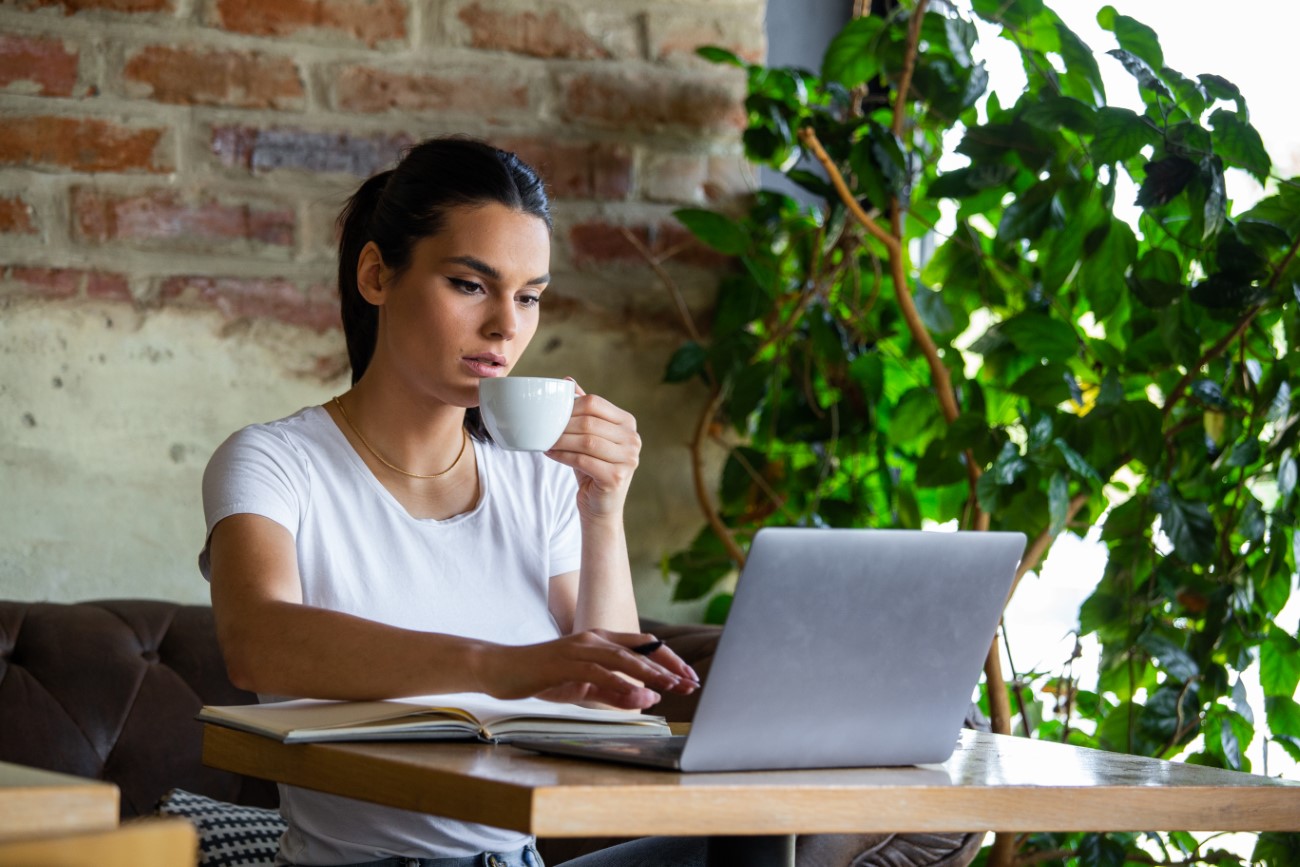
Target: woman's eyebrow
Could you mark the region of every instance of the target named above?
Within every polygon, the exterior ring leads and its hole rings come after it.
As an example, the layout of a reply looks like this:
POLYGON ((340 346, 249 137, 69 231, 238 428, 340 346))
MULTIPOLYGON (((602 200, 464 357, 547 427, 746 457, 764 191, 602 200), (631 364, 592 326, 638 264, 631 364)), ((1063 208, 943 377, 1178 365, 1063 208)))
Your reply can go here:
MULTIPOLYGON (((503 278, 501 273, 494 267, 473 256, 463 255, 444 258, 443 262, 459 264, 466 266, 488 278, 499 281, 503 278)), ((550 274, 547 273, 529 280, 524 285, 537 285, 548 284, 551 279, 550 274)))

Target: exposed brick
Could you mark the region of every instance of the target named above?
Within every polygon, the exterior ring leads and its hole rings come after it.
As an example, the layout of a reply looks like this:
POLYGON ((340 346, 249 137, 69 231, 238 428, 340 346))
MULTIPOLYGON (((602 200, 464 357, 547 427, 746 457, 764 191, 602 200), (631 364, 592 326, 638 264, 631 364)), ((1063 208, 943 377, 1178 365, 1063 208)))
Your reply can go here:
POLYGON ((739 76, 727 74, 706 77, 698 74, 665 73, 661 71, 648 75, 627 69, 616 69, 572 74, 562 79, 564 117, 568 120, 642 131, 662 127, 675 127, 697 132, 717 132, 743 129, 746 120, 743 108, 744 82, 739 76))
POLYGON ((287 36, 315 32, 362 42, 373 48, 380 43, 407 39, 408 6, 403 0, 217 0, 216 13, 219 24, 227 30, 265 36, 287 36))
POLYGON ((14 91, 36 93, 45 96, 70 96, 76 84, 78 67, 78 52, 66 48, 62 40, 38 37, 0 34, 0 86, 14 91))
POLYGON ((77 297, 84 286, 90 297, 129 300, 130 294, 126 278, 118 274, 76 269, 13 266, 5 269, 0 280, 0 295, 57 299, 77 297))
POLYGON ((165 303, 200 304, 214 307, 229 319, 271 319, 321 332, 341 326, 336 292, 331 284, 322 283, 303 287, 289 280, 269 278, 232 278, 183 276, 168 279, 162 286, 161 297, 165 303))
POLYGON ((736 156, 715 156, 709 158, 707 177, 702 188, 706 199, 711 202, 723 201, 752 192, 757 186, 756 170, 743 157, 736 156))
MULTIPOLYGON (((576 21, 573 13, 553 8, 543 13, 476 1, 460 9, 457 18, 466 25, 470 45, 477 48, 510 52, 543 58, 584 59, 608 59, 615 56, 604 43, 612 34, 610 21, 602 19, 600 29, 593 33, 576 21)), ((624 29, 633 39, 631 19, 624 19, 624 29)))
POLYGON ((175 9, 173 0, 17 0, 17 5, 23 8, 49 7, 53 6, 60 7, 66 15, 89 10, 100 10, 129 13, 148 12, 169 12, 175 9))
POLYGON ((19 196, 0 197, 0 233, 9 234, 32 234, 37 231, 31 219, 33 210, 30 204, 19 196))
POLYGON ((253 52, 219 51, 163 46, 149 46, 137 52, 128 59, 123 72, 125 80, 134 84, 132 95, 145 96, 160 102, 190 105, 213 105, 251 108, 300 109, 305 106, 305 96, 297 65, 287 57, 275 57, 253 52))
POLYGON ((698 203, 704 200, 703 188, 708 176, 707 158, 703 155, 656 154, 647 158, 641 169, 641 191, 644 198, 654 201, 698 203))
POLYGON ((206 197, 196 202, 184 202, 175 191, 163 190, 140 194, 116 195, 89 187, 75 187, 72 192, 73 227, 79 239, 94 242, 132 242, 173 247, 203 247, 213 243, 236 241, 258 242, 269 245, 290 246, 294 241, 295 215, 292 209, 259 207, 248 204, 225 204, 206 197))
POLYGON ((698 19, 691 18, 683 14, 651 16, 648 21, 648 37, 650 54, 653 59, 674 62, 690 61, 694 63, 708 64, 695 54, 696 48, 706 45, 716 45, 729 50, 750 63, 761 63, 766 55, 766 41, 761 14, 756 13, 698 19))
POLYGON ((40 116, 8 118, 0 125, 0 165, 38 166, 67 168, 83 172, 120 172, 141 171, 159 173, 170 171, 171 160, 157 153, 166 130, 154 127, 128 127, 100 120, 40 116))
POLYGON ((94 299, 122 301, 131 301, 132 297, 127 279, 122 275, 99 272, 92 272, 87 276, 86 289, 86 297, 94 299))
POLYGON ((339 109, 350 112, 375 113, 396 110, 407 112, 426 111, 464 111, 487 116, 501 109, 525 109, 529 104, 527 83, 517 78, 503 79, 479 73, 433 74, 412 74, 388 71, 353 65, 344 69, 338 74, 336 84, 336 102, 339 109))
POLYGON ((260 173, 280 169, 294 169, 312 172, 338 172, 367 177, 394 164, 404 149, 415 143, 415 139, 403 133, 395 134, 354 135, 346 133, 321 132, 292 128, 276 128, 266 129, 238 126, 217 126, 212 131, 212 151, 223 165, 260 173))
POLYGON ((569 233, 569 242, 572 260, 575 266, 581 268, 608 265, 645 264, 645 259, 625 234, 625 230, 631 232, 642 245, 657 257, 667 255, 674 262, 710 268, 720 268, 729 263, 730 259, 702 245, 686 229, 674 222, 621 226, 601 221, 589 221, 572 226, 569 233))
POLYGON ((548 142, 531 139, 500 139, 492 142, 499 147, 515 152, 541 173, 551 197, 608 201, 626 199, 631 188, 633 165, 631 150, 626 145, 615 143, 548 142))
POLYGON ((661 153, 648 156, 640 168, 641 192, 644 198, 653 201, 684 203, 699 203, 723 201, 749 191, 752 185, 745 173, 746 165, 740 157, 729 157, 686 154, 665 154, 661 153))

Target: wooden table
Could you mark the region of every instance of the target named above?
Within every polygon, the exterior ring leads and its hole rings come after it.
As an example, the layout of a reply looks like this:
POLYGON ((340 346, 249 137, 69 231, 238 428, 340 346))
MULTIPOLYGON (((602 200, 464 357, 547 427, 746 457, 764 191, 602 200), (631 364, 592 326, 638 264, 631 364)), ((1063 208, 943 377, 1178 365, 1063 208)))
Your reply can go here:
POLYGON ((803 833, 1011 831, 1300 831, 1300 783, 1025 739, 965 731, 953 756, 941 766, 732 773, 683 774, 540 756, 510 747, 462 743, 351 743, 286 745, 264 737, 210 725, 205 727, 204 762, 215 767, 397 807, 513 829, 543 837, 675 835, 709 835, 711 863, 793 864, 793 835, 803 833))
POLYGON ((119 789, 113 784, 0 761, 0 840, 75 832, 108 830, 117 827, 119 820, 119 789))

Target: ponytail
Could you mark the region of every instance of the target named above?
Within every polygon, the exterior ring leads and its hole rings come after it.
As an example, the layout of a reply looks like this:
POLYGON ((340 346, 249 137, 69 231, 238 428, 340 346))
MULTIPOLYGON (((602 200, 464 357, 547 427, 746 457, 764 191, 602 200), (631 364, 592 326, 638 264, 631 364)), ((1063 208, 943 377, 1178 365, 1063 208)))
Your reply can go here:
MULTIPOLYGON (((454 207, 497 203, 543 220, 550 232, 552 224, 545 187, 535 171, 515 155, 470 138, 452 137, 426 140, 409 149, 395 168, 368 178, 348 201, 338 220, 340 231, 338 275, 342 320, 354 384, 362 377, 372 357, 378 340, 378 309, 361 296, 357 282, 357 268, 362 249, 370 242, 376 243, 385 266, 393 276, 402 274, 410 265, 413 248, 421 239, 436 236, 444 227, 448 211, 454 207)), ((478 440, 490 440, 477 407, 466 410, 465 429, 478 440)))
POLYGON ((338 281, 343 322, 348 326, 344 330, 354 385, 365 372, 377 341, 378 321, 378 310, 360 294, 357 279, 357 267, 361 251, 373 238, 372 223, 385 187, 393 174, 393 169, 379 173, 366 180, 349 199, 338 219, 340 234, 338 281))

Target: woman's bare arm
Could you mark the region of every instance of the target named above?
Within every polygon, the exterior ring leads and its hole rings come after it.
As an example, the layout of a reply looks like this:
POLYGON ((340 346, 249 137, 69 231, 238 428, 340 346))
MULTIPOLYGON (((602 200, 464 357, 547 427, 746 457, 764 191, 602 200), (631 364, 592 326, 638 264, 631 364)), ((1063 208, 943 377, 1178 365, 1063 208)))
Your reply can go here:
POLYGON ((641 633, 586 632, 542 644, 517 647, 447 635, 399 628, 303 604, 294 542, 289 531, 265 517, 242 514, 225 518, 214 528, 210 542, 212 599, 219 639, 232 682, 245 689, 275 695, 359 700, 471 690, 509 699, 535 695, 558 700, 593 700, 624 708, 645 708, 659 699, 653 689, 690 690, 680 676, 628 649, 647 639, 641 633), (635 678, 647 687, 630 683, 618 673, 635 678))

